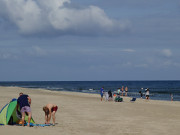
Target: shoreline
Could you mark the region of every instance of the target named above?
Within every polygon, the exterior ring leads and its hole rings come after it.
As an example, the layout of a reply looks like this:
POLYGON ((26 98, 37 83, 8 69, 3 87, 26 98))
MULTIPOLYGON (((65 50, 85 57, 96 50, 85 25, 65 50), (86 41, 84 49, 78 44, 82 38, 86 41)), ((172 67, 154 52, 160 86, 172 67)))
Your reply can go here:
POLYGON ((123 97, 124 102, 116 102, 112 101, 106 102, 105 101, 101 102, 100 99, 100 95, 96 94, 82 93, 75 92, 53 91, 42 89, 35 89, 16 87, 0 87, 0 110, 6 104, 13 98, 17 98, 19 93, 22 92, 29 95, 32 100, 32 116, 37 124, 44 124, 44 113, 42 110, 43 105, 49 103, 53 103, 58 105, 58 110, 56 114, 56 126, 40 127, 33 127, 31 128, 19 126, 0 126, 1 133, 9 135, 15 132, 18 134, 26 133, 28 135, 33 134, 44 135, 55 134, 70 135, 68 134, 81 135, 87 134, 90 135, 108 135, 113 133, 115 135, 150 135, 154 134, 161 135, 161 134, 166 135, 166 134, 177 135, 180 130, 179 128, 180 124, 179 120, 180 118, 180 101, 167 101, 151 100, 147 101, 144 99, 138 99, 133 103, 130 102, 131 97, 123 97))
MULTIPOLYGON (((100 97, 100 94, 96 93, 81 92, 75 91, 66 91, 60 90, 62 91, 48 89, 43 88, 45 89, 41 88, 28 88, 24 87, 12 86, 0 86, 0 88, 4 88, 2 87, 7 88, 17 88, 21 89, 36 90, 40 90, 52 92, 56 92, 69 93, 77 93, 82 94, 80 93, 85 94, 92 95, 96 95, 96 97, 100 97)), ((179 102, 180 104, 180 101, 176 101, 176 100, 173 101, 169 100, 155 99, 151 99, 151 96, 149 100, 150 102, 150 100, 153 101, 163 101, 167 102, 165 101, 170 102, 179 102)), ((132 97, 128 96, 120 96, 120 97, 132 99, 133 95, 132 97)), ((146 100, 144 95, 144 98, 136 97, 136 99, 142 100, 146 100)), ((103 98, 104 100, 104 95, 103 98)))

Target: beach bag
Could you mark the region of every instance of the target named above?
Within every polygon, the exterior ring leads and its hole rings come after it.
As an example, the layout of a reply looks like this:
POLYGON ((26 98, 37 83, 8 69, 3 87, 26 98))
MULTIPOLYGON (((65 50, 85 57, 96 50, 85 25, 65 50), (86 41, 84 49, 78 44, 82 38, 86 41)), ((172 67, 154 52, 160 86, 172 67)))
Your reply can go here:
POLYGON ((123 100, 124 99, 119 96, 118 95, 115 99, 115 102, 122 102, 123 100))

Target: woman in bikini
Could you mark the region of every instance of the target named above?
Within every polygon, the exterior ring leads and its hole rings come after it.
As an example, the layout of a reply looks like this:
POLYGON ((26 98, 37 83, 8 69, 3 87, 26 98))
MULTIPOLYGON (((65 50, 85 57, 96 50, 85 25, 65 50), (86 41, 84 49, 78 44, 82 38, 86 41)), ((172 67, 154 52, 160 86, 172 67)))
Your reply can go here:
POLYGON ((51 103, 47 104, 47 105, 43 107, 43 111, 45 112, 45 124, 50 124, 51 116, 52 114, 53 124, 54 126, 55 124, 55 114, 58 109, 58 106, 54 104, 49 104, 51 103))

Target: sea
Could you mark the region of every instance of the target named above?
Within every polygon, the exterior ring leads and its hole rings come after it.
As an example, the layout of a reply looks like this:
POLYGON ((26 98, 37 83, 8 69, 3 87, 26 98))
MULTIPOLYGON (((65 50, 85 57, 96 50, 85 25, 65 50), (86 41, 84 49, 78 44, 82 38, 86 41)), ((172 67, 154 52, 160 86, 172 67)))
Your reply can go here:
POLYGON ((150 99, 153 100, 165 100, 170 101, 172 96, 173 96, 173 101, 180 101, 180 81, 2 81, 4 82, 0 82, 0 86, 16 87, 29 88, 40 88, 49 90, 54 91, 62 91, 79 92, 86 93, 99 94, 100 92, 101 87, 104 87, 104 91, 108 91, 107 92, 111 90, 112 93, 117 93, 118 88, 122 88, 122 86, 126 87, 127 86, 128 87, 128 91, 127 96, 132 97, 140 98, 140 90, 143 94, 143 98, 145 98, 145 91, 148 87, 150 91, 150 99))

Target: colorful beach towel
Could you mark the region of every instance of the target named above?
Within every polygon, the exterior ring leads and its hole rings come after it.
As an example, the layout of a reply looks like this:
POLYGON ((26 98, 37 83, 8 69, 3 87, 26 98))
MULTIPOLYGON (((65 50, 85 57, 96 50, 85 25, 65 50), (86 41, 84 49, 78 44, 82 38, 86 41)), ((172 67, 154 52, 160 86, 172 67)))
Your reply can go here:
MULTIPOLYGON (((51 126, 55 126, 52 124, 38 124, 30 123, 30 127, 34 127, 35 126, 40 127, 51 126)), ((17 126, 22 126, 22 124, 17 124, 17 126)), ((27 126, 27 123, 23 124, 26 126, 27 126)))

